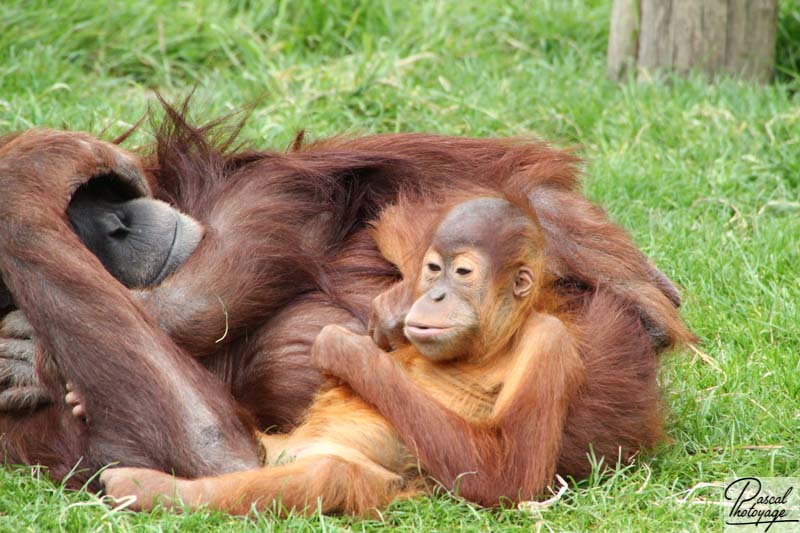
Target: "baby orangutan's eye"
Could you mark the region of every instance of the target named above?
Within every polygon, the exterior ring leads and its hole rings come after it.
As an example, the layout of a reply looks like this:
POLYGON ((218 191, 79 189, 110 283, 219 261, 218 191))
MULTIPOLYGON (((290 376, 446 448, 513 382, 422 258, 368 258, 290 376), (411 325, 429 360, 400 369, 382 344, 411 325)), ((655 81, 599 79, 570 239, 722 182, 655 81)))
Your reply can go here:
POLYGON ((428 263, 427 267, 428 267, 429 270, 433 272, 437 272, 441 271, 441 266, 435 263, 428 263))
POLYGON ((461 267, 456 269, 457 274, 462 276, 466 276, 472 273, 472 269, 467 268, 463 267, 461 267))

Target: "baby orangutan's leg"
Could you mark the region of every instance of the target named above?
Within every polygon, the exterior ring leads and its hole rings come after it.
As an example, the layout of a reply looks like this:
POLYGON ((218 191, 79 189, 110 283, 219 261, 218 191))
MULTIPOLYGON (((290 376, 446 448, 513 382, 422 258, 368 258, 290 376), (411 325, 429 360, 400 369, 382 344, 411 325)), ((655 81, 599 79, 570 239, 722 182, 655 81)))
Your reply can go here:
POLYGON ((186 507, 190 509, 205 505, 213 509, 235 514, 246 514, 252 509, 260 511, 273 508, 280 513, 292 510, 308 514, 319 512, 364 515, 391 502, 402 488, 402 478, 386 469, 370 461, 356 452, 345 457, 331 454, 309 455, 287 464, 193 480, 179 479, 165 473, 149 469, 123 468, 105 470, 101 477, 106 493, 116 498, 135 496, 137 500, 132 508, 149 511, 158 503, 166 507, 186 507))

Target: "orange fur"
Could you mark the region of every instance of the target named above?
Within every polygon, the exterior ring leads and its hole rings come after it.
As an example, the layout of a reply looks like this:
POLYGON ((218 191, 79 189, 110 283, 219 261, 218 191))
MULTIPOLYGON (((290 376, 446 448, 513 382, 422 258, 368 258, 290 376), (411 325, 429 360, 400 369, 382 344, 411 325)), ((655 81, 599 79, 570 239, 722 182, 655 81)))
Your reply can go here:
MULTIPOLYGON (((517 308, 499 306, 512 280, 506 272, 522 265, 533 267, 538 285, 552 282, 544 273, 542 236, 527 231, 492 250, 505 268, 492 274, 491 296, 482 313, 484 325, 496 330, 481 352, 438 363, 424 357, 410 344, 386 354, 371 341, 337 326, 327 326, 316 339, 311 355, 318 366, 345 382, 331 385, 318 395, 302 422, 289 436, 262 435, 266 464, 263 469, 195 480, 178 480, 174 486, 168 486, 169 475, 153 471, 131 469, 109 470, 102 476, 111 495, 134 494, 146 509, 162 494, 170 505, 174 496, 191 506, 205 504, 215 509, 238 513, 273 507, 279 501, 286 509, 363 514, 423 485, 428 477, 478 504, 495 505, 505 499, 516 501, 539 496, 550 482, 563 458, 565 431, 571 411, 587 381, 585 356, 575 335, 581 329, 575 324, 572 328, 550 313, 563 313, 563 302, 554 297, 544 298, 546 286, 532 292, 517 308)), ((425 220, 436 220, 455 202, 433 206, 433 215, 416 205, 401 204, 384 212, 373 233, 384 254, 397 260, 401 270, 419 272, 422 250, 420 241, 395 235, 412 211, 425 220)), ((416 228, 415 233, 430 237, 432 228, 416 228)))
MULTIPOLYGON (((538 220, 543 231, 541 287, 534 311, 558 317, 576 344, 587 380, 572 396, 557 463, 559 472, 580 477, 588 472, 588 448, 612 460, 651 445, 659 438, 661 421, 655 375, 658 353, 691 337, 675 309, 680 299, 673 285, 638 251, 626 233, 579 193, 577 158, 539 142, 511 139, 469 139, 423 134, 398 134, 324 140, 283 152, 242 150, 234 135, 221 135, 220 121, 197 127, 186 120, 186 110, 165 107, 166 119, 155 130, 156 143, 140 158, 81 133, 37 131, 0 137, 0 162, 6 182, 0 201, 4 230, 0 236, 0 270, 21 309, 29 316, 44 353, 57 361, 55 386, 68 379, 79 384, 95 427, 89 432, 58 402, 27 416, 0 414, 0 453, 10 463, 45 464, 55 479, 63 479, 82 456, 87 467, 68 480, 79 487, 101 466, 114 460, 191 476, 225 472, 239 467, 219 445, 197 405, 203 405, 225 423, 216 425, 226 443, 248 435, 236 423, 234 398, 259 424, 286 432, 297 426, 323 378, 311 362, 311 344, 324 325, 337 323, 364 334, 369 316, 375 341, 385 349, 404 344, 396 329, 413 300, 420 250, 448 204, 477 195, 505 195, 538 220), (63 209, 75 184, 106 173, 128 176, 137 191, 148 191, 206 224, 206 237, 197 252, 179 271, 155 289, 130 293, 115 283, 65 226, 63 209), (222 385, 186 356, 194 357, 226 384, 222 385), (372 231, 366 224, 384 213, 372 231)), ((358 393, 381 412, 429 471, 447 484, 449 474, 493 465, 488 454, 507 449, 496 444, 510 438, 505 432, 483 426, 502 379, 485 377, 507 371, 493 356, 517 338, 495 324, 488 327, 496 336, 485 340, 485 361, 440 373, 419 357, 404 367, 385 357, 353 363, 358 393), (429 380, 436 401, 409 405, 429 380), (464 425, 433 409, 449 402, 464 425), (450 441, 471 443, 465 451, 441 443, 450 441), (426 462, 421 459, 438 450, 444 455, 426 462), (394 391, 401 382, 407 395, 394 391), (421 427, 430 435, 413 435, 421 427)), ((496 309, 483 314, 503 325, 508 314, 496 309)), ((511 317, 510 332, 523 325, 526 312, 511 317)), ((570 373, 551 360, 542 372, 570 373)), ((476 500, 501 489, 484 486, 476 500)), ((532 420, 541 414, 535 407, 525 412, 532 420)), ((250 449, 246 440, 227 449, 250 449)), ((546 387, 556 386, 559 380, 547 375, 546 387)))

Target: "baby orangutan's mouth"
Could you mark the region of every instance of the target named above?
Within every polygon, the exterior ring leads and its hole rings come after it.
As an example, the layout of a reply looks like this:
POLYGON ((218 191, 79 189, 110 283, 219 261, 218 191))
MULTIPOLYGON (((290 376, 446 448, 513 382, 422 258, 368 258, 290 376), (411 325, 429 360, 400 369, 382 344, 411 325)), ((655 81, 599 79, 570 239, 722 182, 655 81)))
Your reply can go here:
POLYGON ((405 334, 410 340, 422 342, 434 340, 448 333, 455 328, 451 326, 441 325, 430 325, 417 322, 408 322, 405 327, 405 334))

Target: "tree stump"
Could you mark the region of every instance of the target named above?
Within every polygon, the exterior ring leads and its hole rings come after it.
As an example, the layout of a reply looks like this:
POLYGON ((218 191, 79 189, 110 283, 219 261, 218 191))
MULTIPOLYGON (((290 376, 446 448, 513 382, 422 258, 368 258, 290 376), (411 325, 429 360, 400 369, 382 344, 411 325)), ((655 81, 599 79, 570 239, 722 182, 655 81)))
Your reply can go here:
POLYGON ((696 69, 710 76, 720 73, 729 73, 747 79, 764 82, 771 80, 773 76, 778 8, 778 0, 613 0, 607 63, 607 75, 612 79, 617 80, 627 75, 628 69, 635 68, 639 79, 647 78, 656 70, 664 69, 684 74, 696 69))

